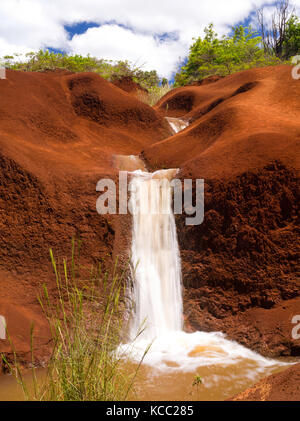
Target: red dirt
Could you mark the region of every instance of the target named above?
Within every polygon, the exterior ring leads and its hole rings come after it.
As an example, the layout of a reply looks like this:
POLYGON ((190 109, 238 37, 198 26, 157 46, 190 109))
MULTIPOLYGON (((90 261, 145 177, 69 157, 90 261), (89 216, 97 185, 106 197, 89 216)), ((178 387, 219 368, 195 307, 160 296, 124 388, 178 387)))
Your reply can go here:
POLYGON ((190 86, 198 86, 210 84, 216 82, 224 77, 224 76, 213 75, 211 76, 206 77, 201 80, 197 81, 191 83, 190 86))
POLYGON ((211 84, 197 87, 191 86, 177 89, 167 94, 157 105, 158 110, 165 112, 170 116, 181 117, 190 121, 189 127, 176 135, 150 146, 145 149, 144 154, 150 165, 155 161, 155 165, 163 164, 169 167, 180 166, 184 175, 191 174, 204 179, 231 177, 252 169, 262 168, 267 163, 280 159, 283 164, 299 168, 300 157, 296 152, 299 146, 300 134, 300 101, 299 97, 300 89, 298 81, 291 78, 291 66, 277 66, 251 70, 234 74, 211 84))
MULTIPOLYGON (((291 339, 291 316, 300 313, 299 282, 297 275, 299 252, 297 245, 299 230, 298 208, 299 198, 298 184, 300 125, 300 82, 292 79, 290 65, 245 71, 197 86, 189 86, 171 91, 153 109, 129 94, 93 73, 74 74, 66 72, 30 73, 7 71, 7 80, 0 80, 0 211, 0 314, 7 316, 9 328, 21 354, 28 351, 30 323, 34 320, 37 327, 38 347, 42 357, 47 345, 47 330, 35 297, 41 283, 54 284, 49 261, 49 247, 53 248, 57 256, 65 257, 74 234, 83 240, 82 258, 84 263, 94 262, 103 257, 116 255, 129 245, 125 235, 131 222, 119 223, 121 219, 97 215, 95 204, 99 194, 95 191, 96 181, 105 176, 114 177, 113 154, 143 154, 150 168, 181 167, 181 177, 205 178, 205 215, 203 225, 186 227, 182 216, 176 217, 183 267, 186 325, 188 329, 221 330, 240 342, 267 355, 300 355, 300 341, 291 339), (163 115, 182 117, 190 121, 190 126, 173 137, 163 115)), ((0 339, 0 351, 8 352, 8 342, 0 339)))
POLYGON ((238 401, 300 401, 300 364, 297 364, 279 373, 274 374, 263 379, 257 384, 241 393, 229 400, 238 401))
POLYGON ((138 98, 140 97, 138 96, 148 96, 148 91, 139 84, 133 81, 131 77, 129 76, 124 76, 124 77, 114 80, 112 83, 119 88, 132 95, 138 98))
POLYGON ((290 66, 277 66, 240 72, 206 85, 180 88, 170 92, 157 104, 156 109, 162 113, 183 118, 190 121, 190 126, 176 135, 146 147, 142 154, 150 167, 181 167, 181 178, 203 178, 205 182, 205 213, 203 225, 185 227, 185 217, 177 217, 177 223, 183 267, 183 280, 185 288, 185 307, 187 326, 191 329, 224 331, 232 338, 268 356, 289 355, 300 355, 300 341, 291 338, 292 316, 300 313, 299 243, 300 82, 292 79, 290 66))
MULTIPOLYGON (((113 167, 113 154, 138 154, 146 145, 168 136, 171 132, 169 125, 155 110, 93 73, 75 74, 64 72, 30 73, 7 71, 7 80, 0 80, 0 207, 1 211, 0 226, 0 314, 8 316, 8 328, 19 352, 28 351, 30 324, 34 319, 40 342, 45 335, 40 333, 45 326, 36 298, 40 284, 45 281, 51 286, 54 281, 49 261, 49 247, 53 249, 56 255, 61 258, 69 254, 72 235, 83 239, 82 262, 95 262, 113 253, 115 230, 113 218, 98 215, 96 211, 96 201, 99 194, 95 191, 97 181, 104 176, 112 177, 117 172, 113 167), (19 340, 18 328, 22 330, 22 339, 19 340), (15 317, 11 312, 15 308, 15 317)), ((0 340, 0 352, 8 349, 7 341, 0 340)))

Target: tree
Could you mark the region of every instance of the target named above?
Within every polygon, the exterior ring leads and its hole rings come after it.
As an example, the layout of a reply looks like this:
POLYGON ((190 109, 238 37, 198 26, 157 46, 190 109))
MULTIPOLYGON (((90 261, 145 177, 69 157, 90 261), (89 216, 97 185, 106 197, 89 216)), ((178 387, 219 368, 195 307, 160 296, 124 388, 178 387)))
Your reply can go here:
POLYGON ((265 19, 264 8, 257 10, 257 19, 261 34, 262 38, 262 41, 265 53, 272 54, 279 58, 287 58, 284 46, 286 45, 289 35, 287 30, 289 26, 289 22, 293 19, 295 8, 294 6, 290 4, 290 0, 281 0, 276 3, 275 11, 271 18, 271 25, 269 26, 266 24, 265 19))
POLYGON ((111 81, 125 77, 130 77, 134 81, 140 84, 147 89, 159 86, 160 80, 156 70, 145 71, 126 60, 115 61, 95 58, 89 55, 85 56, 77 55, 69 55, 64 53, 54 52, 47 50, 38 50, 40 51, 27 53, 25 59, 16 54, 3 57, 5 67, 17 70, 28 71, 45 71, 57 69, 63 69, 75 72, 96 72, 104 78, 111 81))
POLYGON ((297 16, 293 15, 289 20, 287 23, 286 30, 286 36, 283 45, 283 49, 285 58, 289 58, 298 54, 300 54, 300 20, 297 16))
POLYGON ((264 64, 266 65, 264 51, 260 48, 261 38, 249 27, 237 26, 232 29, 232 34, 228 36, 218 37, 211 23, 204 31, 205 35, 204 38, 198 37, 191 46, 187 62, 175 76, 175 84, 178 86, 200 80, 209 75, 226 75, 236 71, 247 69, 264 64))

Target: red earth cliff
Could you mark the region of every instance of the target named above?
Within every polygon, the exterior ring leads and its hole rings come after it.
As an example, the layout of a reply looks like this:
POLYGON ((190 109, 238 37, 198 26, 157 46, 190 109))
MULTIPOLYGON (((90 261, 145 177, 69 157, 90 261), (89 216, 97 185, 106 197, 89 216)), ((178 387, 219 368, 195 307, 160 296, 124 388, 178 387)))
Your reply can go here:
POLYGON ((182 179, 191 177, 205 180, 205 209, 204 222, 197 226, 185 226, 185 217, 177 217, 177 225, 182 261, 183 282, 185 289, 185 312, 187 325, 192 329, 211 331, 220 330, 227 333, 229 337, 267 356, 290 355, 300 355, 300 341, 292 338, 292 317, 300 313, 299 246, 300 91, 300 82, 291 78, 291 66, 279 66, 251 70, 238 73, 197 86, 189 86, 176 89, 167 94, 154 108, 163 115, 179 117, 189 122, 190 126, 176 135, 146 147, 142 153, 149 167, 180 167, 182 179))
MULTIPOLYGON (((115 235, 120 224, 110 215, 99 215, 96 210, 96 200, 99 195, 96 191, 96 184, 99 179, 105 177, 115 178, 116 172, 113 163, 115 154, 136 155, 146 146, 170 135, 172 131, 165 119, 156 111, 94 73, 74 74, 62 71, 42 73, 30 73, 7 71, 7 78, 0 81, 0 245, 1 252, 0 267, 0 314, 6 318, 7 327, 17 351, 24 359, 29 358, 30 340, 30 326, 33 320, 35 324, 35 344, 37 348, 36 356, 42 358, 47 354, 49 332, 36 298, 41 285, 45 281, 50 289, 55 284, 49 258, 49 248, 53 248, 56 258, 70 257, 71 237, 80 238, 83 243, 81 257, 83 263, 95 263, 103 258, 107 260, 113 255, 115 235)), ((10 352, 9 341, 0 339, 0 352, 10 352)))
MULTIPOLYGON (((98 259, 112 256, 127 246, 119 218, 97 215, 95 204, 98 194, 95 190, 97 181, 103 177, 115 177, 117 173, 113 166, 113 155, 143 155, 149 169, 179 167, 181 178, 203 178, 205 182, 205 221, 199 226, 185 226, 185 216, 176 217, 182 262, 186 329, 221 330, 230 337, 265 355, 300 355, 300 341, 292 339, 292 316, 300 313, 298 261, 299 208, 300 81, 291 79, 291 66, 277 66, 246 71, 198 85, 175 89, 169 93, 153 108, 93 73, 74 74, 66 72, 29 73, 8 71, 6 80, 0 80, 0 211, 0 314, 6 316, 9 329, 21 355, 28 356, 30 323, 35 320, 37 345, 41 359, 47 354, 49 334, 36 299, 37 291, 42 282, 54 285, 49 259, 49 247, 57 256, 65 257, 72 235, 83 239, 82 260, 94 264, 98 259), (189 127, 173 136, 164 116, 180 117, 190 122, 189 127)), ((9 352, 8 341, 0 340, 0 351, 9 352)))
POLYGON ((296 364, 290 368, 279 373, 274 374, 263 379, 252 387, 235 396, 229 400, 238 401, 300 401, 300 364, 296 364))

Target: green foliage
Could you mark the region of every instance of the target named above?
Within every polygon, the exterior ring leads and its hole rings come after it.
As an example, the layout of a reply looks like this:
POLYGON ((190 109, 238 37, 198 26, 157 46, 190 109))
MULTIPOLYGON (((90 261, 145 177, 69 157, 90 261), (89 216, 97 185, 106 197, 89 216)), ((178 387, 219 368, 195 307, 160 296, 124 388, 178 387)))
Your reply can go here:
POLYGON ((193 378, 192 385, 192 391, 188 394, 194 398, 192 399, 199 400, 200 400, 201 385, 203 384, 203 381, 201 376, 197 373, 193 378))
POLYGON ((170 83, 165 83, 160 86, 154 85, 156 86, 153 86, 148 89, 148 93, 146 92, 138 92, 138 99, 143 102, 151 106, 155 105, 160 99, 170 91, 173 89, 173 85, 169 84, 170 83))
POLYGON ((148 89, 159 85, 160 79, 156 71, 145 71, 140 68, 133 65, 128 61, 117 61, 98 59, 89 55, 85 57, 81 55, 70 55, 51 52, 47 50, 39 50, 41 51, 27 53, 25 60, 20 59, 20 55, 16 54, 3 57, 4 64, 7 68, 25 71, 49 71, 57 69, 62 69, 74 72, 95 72, 107 80, 112 81, 128 76, 145 88, 148 89))
POLYGON ((133 69, 133 74, 131 75, 134 81, 135 81, 147 89, 152 89, 150 88, 158 87, 160 83, 160 79, 156 71, 157 70, 145 71, 142 70, 138 68, 137 69, 133 69))
POLYGON ((284 56, 287 60, 293 56, 300 54, 300 19, 296 16, 293 15, 289 20, 287 23, 284 43, 283 44, 283 48, 284 56))
POLYGON ((55 258, 51 249, 50 254, 56 280, 56 290, 49 291, 44 284, 39 300, 50 327, 51 334, 52 354, 46 370, 46 378, 42 383, 37 379, 33 349, 33 327, 31 333, 32 367, 32 376, 33 392, 29 389, 21 371, 16 354, 14 364, 10 364, 3 355, 2 358, 23 388, 24 396, 28 400, 63 401, 104 401, 127 400, 134 385, 135 379, 141 363, 137 365, 129 365, 129 357, 127 353, 115 350, 122 341, 127 328, 127 323, 124 319, 124 289, 126 284, 125 277, 126 267, 120 274, 116 263, 112 274, 104 272, 100 268, 86 267, 78 265, 79 250, 73 240, 72 257, 70 264, 65 258, 59 263, 55 258))
POLYGON ((203 381, 202 380, 201 376, 197 374, 196 374, 193 380, 192 386, 194 387, 195 386, 197 387, 202 384, 203 381))
POLYGON ((187 62, 175 76, 175 86, 181 86, 204 78, 211 75, 227 75, 237 71, 249 69, 255 67, 278 64, 280 61, 274 57, 266 56, 261 46, 261 38, 249 27, 237 26, 233 28, 233 34, 229 36, 218 37, 218 34, 214 31, 213 24, 204 30, 205 34, 204 38, 198 37, 192 44, 187 62))

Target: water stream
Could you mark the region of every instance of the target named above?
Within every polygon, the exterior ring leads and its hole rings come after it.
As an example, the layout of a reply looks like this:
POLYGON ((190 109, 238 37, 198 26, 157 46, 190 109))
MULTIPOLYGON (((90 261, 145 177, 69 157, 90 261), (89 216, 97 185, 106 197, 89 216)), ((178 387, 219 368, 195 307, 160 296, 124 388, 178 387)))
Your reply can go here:
MULTIPOLYGON (((172 189, 170 182, 176 175, 177 169, 162 170, 151 173, 147 172, 142 161, 138 157, 115 155, 115 166, 122 170, 130 171, 130 207, 133 214, 131 256, 132 272, 131 281, 128 287, 133 307, 128 343, 120 345, 119 351, 130 356, 129 370, 143 359, 145 350, 150 346, 140 370, 136 386, 137 394, 130 399, 145 400, 224 400, 252 385, 261 378, 285 368, 288 362, 265 358, 260 355, 233 341, 228 340, 222 332, 200 332, 188 333, 183 330, 183 315, 180 253, 177 238, 175 220, 172 208, 172 189), (202 379, 201 388, 195 392, 192 386, 195 375, 200 375, 202 379)), ((22 392, 12 377, 0 376, 0 400, 22 399, 22 392)), ((187 127, 187 123, 179 119, 167 118, 175 133, 187 127)), ((41 370, 38 378, 43 379, 46 371, 41 370)))
POLYGON ((130 204, 132 209, 133 217, 132 242, 132 260, 134 284, 133 289, 133 301, 135 305, 135 314, 131 328, 130 337, 134 339, 143 323, 145 322, 145 329, 140 336, 143 340, 152 340, 158 337, 163 337, 171 332, 179 332, 182 328, 182 305, 181 282, 181 269, 175 222, 171 208, 172 202, 171 189, 169 179, 176 175, 176 170, 161 170, 152 174, 147 172, 137 171, 132 174, 132 178, 129 188, 131 192, 130 204))
POLYGON ((175 134, 183 130, 188 126, 188 122, 182 119, 178 118, 170 117, 166 117, 166 119, 171 127, 175 134))
POLYGON ((135 361, 139 361, 142 357, 147 346, 151 346, 145 357, 144 362, 157 370, 166 371, 180 371, 191 372, 202 366, 218 365, 223 367, 239 365, 239 377, 254 378, 258 375, 283 364, 266 358, 235 342, 228 340, 222 332, 202 332, 186 333, 183 329, 183 313, 180 254, 178 245, 175 221, 172 206, 172 189, 170 182, 176 175, 177 169, 169 169, 150 173, 138 170, 131 173, 130 192, 130 204, 133 216, 131 257, 132 267, 132 280, 133 284, 130 290, 131 298, 134 305, 134 309, 130 332, 131 344, 123 345, 123 349, 129 345, 131 355, 135 361))

